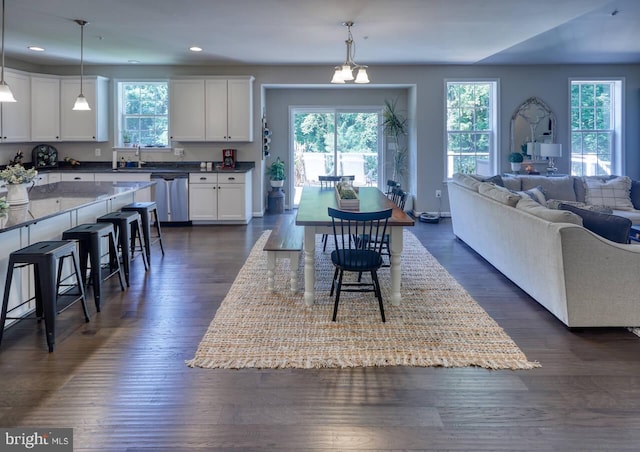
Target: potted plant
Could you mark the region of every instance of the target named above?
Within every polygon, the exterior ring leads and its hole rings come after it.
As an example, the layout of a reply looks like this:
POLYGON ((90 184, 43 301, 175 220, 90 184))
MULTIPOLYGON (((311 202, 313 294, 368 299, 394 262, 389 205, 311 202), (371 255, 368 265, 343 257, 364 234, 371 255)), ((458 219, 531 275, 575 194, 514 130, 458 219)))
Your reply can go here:
POLYGON ((511 163, 511 167, 512 171, 519 171, 521 166, 521 161, 522 163, 524 159, 522 154, 517 152, 512 152, 509 156, 509 162, 511 163))
POLYGON ((131 143, 131 136, 129 132, 125 131, 123 134, 123 143, 124 147, 130 147, 131 143))
POLYGON ((282 187, 286 178, 285 171, 285 164, 278 156, 277 159, 269 166, 268 171, 270 179, 270 183, 272 187, 282 187))
POLYGON ((393 170, 392 179, 397 182, 401 176, 403 176, 406 168, 407 152, 407 148, 401 142, 401 137, 407 135, 407 118, 397 111, 397 99, 391 101, 385 99, 385 106, 383 110, 383 118, 382 125, 384 133, 388 138, 388 148, 393 151, 393 170))

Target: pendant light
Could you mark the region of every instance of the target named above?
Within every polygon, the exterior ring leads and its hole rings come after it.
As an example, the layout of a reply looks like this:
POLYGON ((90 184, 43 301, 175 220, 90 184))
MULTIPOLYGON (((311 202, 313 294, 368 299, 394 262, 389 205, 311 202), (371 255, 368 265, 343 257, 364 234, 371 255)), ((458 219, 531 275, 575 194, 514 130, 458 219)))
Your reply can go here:
POLYGON ((76 19, 75 22, 80 25, 81 29, 81 51, 80 70, 81 68, 80 77, 80 93, 76 100, 72 110, 79 110, 86 111, 91 109, 83 93, 83 37, 84 27, 88 22, 80 19, 76 19))
POLYGON ((357 75, 355 78, 355 83, 370 83, 366 70, 368 66, 355 63, 353 59, 354 54, 353 49, 353 38, 351 32, 351 28, 355 23, 351 21, 347 21, 342 24, 348 28, 348 34, 346 42, 345 40, 346 48, 346 55, 345 62, 340 66, 336 66, 334 74, 331 83, 338 84, 343 84, 347 81, 354 81, 353 71, 357 69, 358 70, 357 75))
POLYGON ((16 102, 16 100, 11 92, 10 88, 7 84, 4 79, 4 51, 5 19, 5 0, 2 0, 2 26, 1 47, 1 62, 0 85, 0 102, 16 102))

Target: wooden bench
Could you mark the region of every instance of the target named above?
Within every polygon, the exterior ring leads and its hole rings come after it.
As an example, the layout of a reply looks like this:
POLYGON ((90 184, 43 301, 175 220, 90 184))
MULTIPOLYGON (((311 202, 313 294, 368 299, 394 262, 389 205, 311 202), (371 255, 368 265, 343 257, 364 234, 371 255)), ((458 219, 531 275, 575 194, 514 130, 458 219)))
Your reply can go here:
POLYGON ((290 290, 293 292, 297 291, 298 285, 297 270, 299 262, 299 257, 303 248, 304 231, 302 227, 295 224, 295 215, 282 215, 272 230, 263 250, 267 252, 267 265, 268 287, 269 291, 274 291, 274 283, 276 260, 277 257, 286 258, 290 259, 290 290))

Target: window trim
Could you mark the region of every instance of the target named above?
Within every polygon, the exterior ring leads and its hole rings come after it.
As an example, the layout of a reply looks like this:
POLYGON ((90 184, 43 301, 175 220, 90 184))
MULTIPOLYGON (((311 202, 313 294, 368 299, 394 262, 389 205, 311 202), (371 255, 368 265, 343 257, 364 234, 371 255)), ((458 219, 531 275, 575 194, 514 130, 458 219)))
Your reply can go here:
MULTIPOLYGON (((117 151, 128 151, 135 152, 135 148, 122 146, 119 138, 121 134, 122 120, 120 101, 120 83, 167 83, 167 91, 169 94, 170 88, 170 78, 155 78, 137 77, 135 78, 123 78, 113 79, 112 91, 113 107, 113 149, 117 151)), ((148 147, 140 148, 146 151, 159 152, 173 152, 173 143, 169 137, 168 144, 166 147, 148 147)), ((167 115, 168 121, 168 136, 171 137, 170 128, 170 96, 168 96, 168 111, 167 115)))
POLYGON ((490 100, 490 120, 493 126, 492 133, 490 136, 489 165, 491 174, 499 174, 499 168, 501 163, 500 146, 501 129, 500 124, 500 78, 496 77, 462 78, 445 78, 443 81, 443 140, 443 168, 444 182, 451 180, 448 176, 448 128, 447 124, 448 114, 448 106, 447 89, 449 83, 488 83, 492 84, 494 92, 490 100))
POLYGON ((571 174, 572 140, 572 114, 571 93, 572 83, 596 83, 600 82, 604 83, 611 82, 615 87, 616 91, 612 97, 614 105, 612 109, 614 114, 613 129, 614 133, 611 168, 611 174, 616 175, 626 174, 626 156, 624 152, 625 146, 625 87, 626 81, 625 77, 568 77, 568 123, 566 141, 568 149, 567 157, 569 158, 568 173, 571 174))

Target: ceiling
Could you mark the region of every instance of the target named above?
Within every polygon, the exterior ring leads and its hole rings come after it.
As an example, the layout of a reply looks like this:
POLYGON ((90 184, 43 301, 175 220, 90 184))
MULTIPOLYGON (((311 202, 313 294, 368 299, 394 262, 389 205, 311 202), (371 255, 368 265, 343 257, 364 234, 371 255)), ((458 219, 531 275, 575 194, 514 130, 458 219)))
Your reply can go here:
POLYGON ((368 65, 423 64, 523 64, 640 63, 640 0, 180 0, 6 0, 5 54, 7 58, 45 65, 78 64, 80 52, 80 28, 73 19, 84 19, 90 23, 85 27, 84 56, 86 65, 127 65, 132 61, 147 65, 307 65, 311 64, 336 65, 344 61, 347 31, 342 22, 354 20, 355 62, 368 65), (45 52, 34 52, 26 48, 33 45, 45 48, 45 52), (192 44, 204 48, 200 53, 188 52, 192 44))

